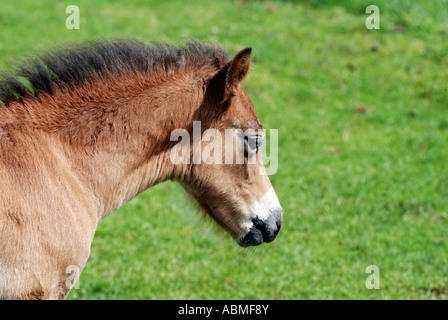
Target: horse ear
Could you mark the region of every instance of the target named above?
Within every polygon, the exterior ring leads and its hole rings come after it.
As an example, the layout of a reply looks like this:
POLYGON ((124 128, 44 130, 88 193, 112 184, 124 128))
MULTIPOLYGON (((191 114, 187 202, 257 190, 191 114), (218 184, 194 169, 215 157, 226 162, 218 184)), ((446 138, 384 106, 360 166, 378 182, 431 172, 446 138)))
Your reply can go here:
POLYGON ((229 68, 227 72, 226 81, 226 88, 231 92, 236 89, 241 82, 246 78, 249 72, 251 60, 251 54, 252 48, 245 48, 236 54, 234 58, 229 62, 229 68))
POLYGON ((221 69, 216 75, 213 80, 219 93, 221 101, 225 101, 231 96, 235 94, 236 90, 241 82, 246 78, 249 72, 251 60, 251 48, 245 48, 236 54, 234 58, 224 65, 221 69))

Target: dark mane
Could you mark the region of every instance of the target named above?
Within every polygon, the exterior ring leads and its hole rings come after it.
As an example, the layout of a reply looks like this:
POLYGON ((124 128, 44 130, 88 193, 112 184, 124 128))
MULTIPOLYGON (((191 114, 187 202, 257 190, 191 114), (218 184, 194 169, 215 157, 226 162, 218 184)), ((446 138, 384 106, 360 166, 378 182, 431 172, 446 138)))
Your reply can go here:
POLYGON ((16 101, 22 101, 27 98, 37 98, 43 93, 51 95, 56 89, 76 86, 109 76, 139 73, 143 75, 156 74, 165 75, 172 71, 177 71, 181 68, 195 67, 199 68, 206 65, 211 65, 218 68, 228 61, 228 55, 225 49, 218 44, 205 44, 195 39, 182 46, 176 46, 164 43, 145 43, 133 40, 114 40, 112 41, 91 41, 83 44, 68 47, 54 51, 45 52, 27 60, 19 66, 12 72, 0 74, 0 101, 7 105, 16 101))

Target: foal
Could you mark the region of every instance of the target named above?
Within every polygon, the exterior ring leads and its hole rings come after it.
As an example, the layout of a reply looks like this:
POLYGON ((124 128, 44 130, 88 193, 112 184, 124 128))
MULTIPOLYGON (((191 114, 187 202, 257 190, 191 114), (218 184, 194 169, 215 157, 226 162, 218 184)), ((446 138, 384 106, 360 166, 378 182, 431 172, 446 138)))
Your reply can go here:
MULTIPOLYGON (((175 129, 192 130, 194 121, 200 121, 202 131, 212 128, 224 134, 226 129, 257 130, 262 128, 250 99, 240 85, 248 74, 251 58, 251 49, 247 47, 230 60, 223 47, 194 41, 180 47, 164 44, 146 44, 134 41, 93 42, 41 55, 28 61, 13 74, 3 75, 0 87, 0 299, 63 299, 69 291, 67 267, 74 266, 82 270, 89 256, 91 243, 98 223, 112 212, 149 187, 166 180, 178 181, 198 202, 202 208, 243 247, 273 241, 282 225, 282 209, 265 172, 258 146, 261 142, 262 135, 233 135, 234 148, 225 150, 221 157, 244 151, 244 162, 220 164, 189 161, 173 164, 171 152, 176 143, 170 136, 175 129)), ((198 144, 194 137, 186 143, 191 146, 191 157, 197 148, 206 148, 208 144, 198 144)))

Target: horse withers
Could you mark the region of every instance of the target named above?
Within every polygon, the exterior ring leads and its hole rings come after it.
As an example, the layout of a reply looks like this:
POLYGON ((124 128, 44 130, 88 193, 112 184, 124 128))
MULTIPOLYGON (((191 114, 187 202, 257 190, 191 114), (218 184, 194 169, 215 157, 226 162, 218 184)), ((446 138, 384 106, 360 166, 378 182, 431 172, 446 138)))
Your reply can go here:
POLYGON ((3 74, 0 89, 0 299, 63 299, 69 291, 67 268, 74 265, 81 271, 89 257, 91 243, 98 223, 112 212, 149 187, 167 180, 177 181, 196 199, 202 209, 235 239, 243 248, 274 240, 282 224, 282 209, 264 168, 259 147, 264 137, 251 100, 240 85, 250 70, 251 48, 242 49, 232 60, 220 45, 192 41, 181 47, 158 43, 147 44, 135 41, 114 40, 90 42, 37 56, 18 67, 13 73, 3 74), (212 129, 234 141, 231 148, 225 148, 222 140, 221 161, 202 161, 196 155, 210 147, 211 139, 203 142, 202 133, 212 129), (201 135, 191 135, 183 144, 191 147, 186 155, 191 161, 173 162, 173 149, 179 145, 172 138, 172 132, 181 129, 192 134, 194 122, 201 124, 201 135))

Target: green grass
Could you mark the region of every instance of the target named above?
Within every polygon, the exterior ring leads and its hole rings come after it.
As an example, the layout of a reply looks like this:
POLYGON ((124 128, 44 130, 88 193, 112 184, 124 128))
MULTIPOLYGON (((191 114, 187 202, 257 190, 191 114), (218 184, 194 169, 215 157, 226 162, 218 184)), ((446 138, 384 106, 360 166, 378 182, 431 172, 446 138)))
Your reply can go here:
POLYGON ((149 189, 100 224, 92 246, 91 256, 80 278, 79 287, 70 293, 69 299, 448 299, 448 88, 448 4, 444 1, 281 1, 111 1, 107 2, 76 1, 81 13, 81 30, 67 30, 65 8, 69 3, 58 1, 4 0, 0 10, 0 67, 5 68, 18 58, 63 43, 95 38, 132 37, 142 40, 159 40, 178 43, 192 36, 204 41, 217 40, 233 54, 247 45, 253 48, 254 62, 250 78, 245 85, 265 129, 279 129, 279 170, 271 179, 284 210, 284 226, 275 242, 255 248, 242 249, 197 214, 187 202, 180 187, 173 183, 164 183, 149 189), (366 30, 364 9, 371 4, 379 5, 381 12, 381 30, 366 30), (367 290, 365 268, 376 264, 380 270, 381 290, 367 290))

